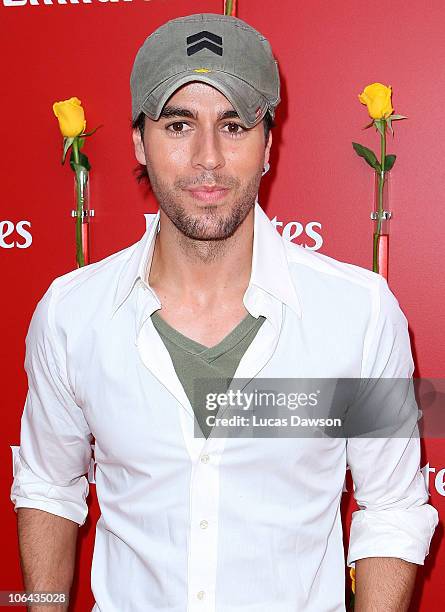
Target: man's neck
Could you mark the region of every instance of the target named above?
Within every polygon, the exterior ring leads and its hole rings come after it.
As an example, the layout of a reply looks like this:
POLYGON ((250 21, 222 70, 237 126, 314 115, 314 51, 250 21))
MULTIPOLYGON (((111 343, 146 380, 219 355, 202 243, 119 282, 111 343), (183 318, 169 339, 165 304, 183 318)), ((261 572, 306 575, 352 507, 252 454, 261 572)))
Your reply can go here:
POLYGON ((161 213, 161 229, 157 235, 148 282, 155 289, 175 294, 178 299, 187 300, 192 297, 200 296, 200 301, 213 302, 229 292, 234 298, 237 294, 242 296, 249 283, 252 261, 254 210, 252 209, 233 235, 226 239, 205 241, 190 239, 178 230, 165 214, 161 213))

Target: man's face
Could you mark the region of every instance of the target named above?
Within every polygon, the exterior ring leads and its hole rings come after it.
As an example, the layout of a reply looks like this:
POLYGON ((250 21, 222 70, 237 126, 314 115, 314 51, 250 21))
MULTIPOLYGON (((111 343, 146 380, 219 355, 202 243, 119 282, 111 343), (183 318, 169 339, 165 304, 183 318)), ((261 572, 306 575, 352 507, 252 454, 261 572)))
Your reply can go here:
POLYGON ((245 218, 254 205, 260 183, 263 167, 268 160, 272 139, 270 132, 266 148, 263 121, 250 129, 244 128, 241 120, 227 98, 216 89, 202 82, 192 82, 181 87, 168 100, 158 121, 145 117, 144 142, 141 142, 139 130, 133 131, 136 159, 146 165, 152 188, 161 209, 178 229, 187 237, 197 240, 222 240, 232 235, 245 218))

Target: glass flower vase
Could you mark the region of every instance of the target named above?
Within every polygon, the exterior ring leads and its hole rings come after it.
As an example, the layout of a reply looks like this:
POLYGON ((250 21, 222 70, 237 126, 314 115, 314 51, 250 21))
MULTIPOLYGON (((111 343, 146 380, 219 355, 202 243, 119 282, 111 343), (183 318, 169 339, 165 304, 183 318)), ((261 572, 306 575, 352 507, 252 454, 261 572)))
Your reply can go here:
POLYGON ((76 253, 76 260, 77 268, 81 267, 90 263, 90 218, 95 215, 90 206, 90 172, 84 168, 74 173, 74 202, 75 208, 72 212, 72 215, 75 219, 76 253))
POLYGON ((374 209, 371 214, 371 218, 373 221, 373 271, 379 273, 387 280, 388 276, 389 240, 391 212, 389 210, 390 172, 375 172, 374 187, 374 209))

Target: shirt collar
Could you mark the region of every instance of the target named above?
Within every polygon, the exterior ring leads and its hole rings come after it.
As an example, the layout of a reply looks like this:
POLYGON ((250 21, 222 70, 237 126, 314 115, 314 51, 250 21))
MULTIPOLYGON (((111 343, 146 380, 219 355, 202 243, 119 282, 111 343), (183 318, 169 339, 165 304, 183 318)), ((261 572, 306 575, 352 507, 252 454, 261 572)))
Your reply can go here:
MULTIPOLYGON (((256 288, 287 305, 301 318, 302 314, 301 303, 290 274, 284 239, 274 227, 256 200, 254 212, 254 226, 252 268, 250 280, 246 295, 256 288)), ((158 298, 145 279, 150 266, 153 255, 156 236, 159 228, 160 212, 158 212, 139 242, 134 245, 129 258, 123 268, 117 284, 113 306, 113 315, 130 294, 138 281, 151 291, 155 300, 159 302, 158 298)))

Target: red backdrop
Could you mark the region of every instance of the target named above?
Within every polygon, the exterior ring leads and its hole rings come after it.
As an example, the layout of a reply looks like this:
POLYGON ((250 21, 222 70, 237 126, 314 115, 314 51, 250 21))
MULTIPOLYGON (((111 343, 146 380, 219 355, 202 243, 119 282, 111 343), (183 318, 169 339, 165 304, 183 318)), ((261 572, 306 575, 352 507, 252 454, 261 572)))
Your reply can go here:
MULTIPOLYGON (((357 97, 365 85, 377 81, 392 85, 395 110, 410 119, 395 123, 396 139, 389 138, 388 151, 399 156, 391 176, 390 208, 392 212, 389 283, 409 321, 417 377, 442 377, 444 370, 442 351, 445 329, 442 301, 445 288, 445 279, 439 272, 445 264, 443 195, 445 144, 442 111, 445 88, 443 73, 445 14, 442 0, 431 0, 426 4, 376 0, 371 5, 353 0, 297 2, 289 0, 271 3, 240 0, 238 15, 269 37, 279 63, 282 80, 282 103, 278 109, 270 171, 260 189, 260 202, 288 238, 333 257, 369 268, 372 264, 370 213, 373 195, 373 172, 355 154, 350 143, 356 140, 378 151, 379 140, 374 130, 361 131, 369 117, 357 97), (306 229, 298 236, 296 221, 306 229)), ((74 269, 73 172, 60 164, 61 140, 51 103, 77 95, 87 111, 87 129, 104 124, 84 147, 91 161, 91 199, 96 214, 92 227, 92 261, 96 261, 139 240, 145 228, 144 213, 156 211, 154 199, 136 184, 132 171, 135 165, 130 133, 130 101, 129 78, 134 56, 146 36, 167 19, 198 12, 222 12, 222 0, 94 0, 58 3, 47 0, 2 0, 0 48, 3 60, 2 133, 2 175, 0 209, 0 250, 2 281, 1 341, 3 385, 3 425, 0 431, 2 556, 5 561, 0 581, 0 590, 22 589, 16 534, 16 518, 9 495, 12 480, 11 445, 19 445, 20 418, 26 393, 26 376, 23 368, 25 336, 34 307, 54 277, 74 269)), ((412 610, 444 609, 445 593, 441 587, 445 568, 445 553, 440 547, 443 527, 439 524, 426 565, 420 569, 412 610)), ((91 610, 90 571, 95 525, 99 513, 94 485, 90 486, 90 517, 80 532, 76 574, 72 594, 75 610, 91 610)), ((443 441, 426 439, 422 444, 432 503, 442 513, 445 509, 443 441)), ((344 513, 347 523, 354 503, 345 494, 344 513)))

